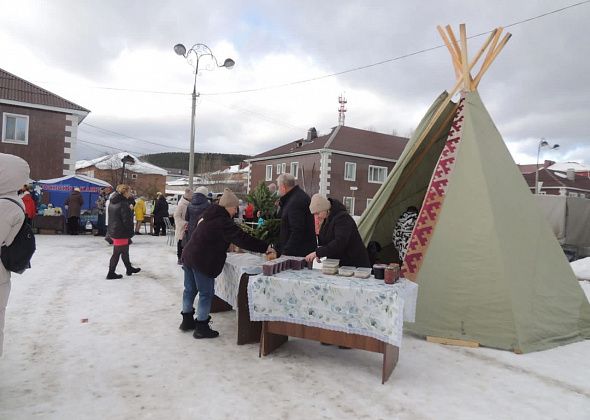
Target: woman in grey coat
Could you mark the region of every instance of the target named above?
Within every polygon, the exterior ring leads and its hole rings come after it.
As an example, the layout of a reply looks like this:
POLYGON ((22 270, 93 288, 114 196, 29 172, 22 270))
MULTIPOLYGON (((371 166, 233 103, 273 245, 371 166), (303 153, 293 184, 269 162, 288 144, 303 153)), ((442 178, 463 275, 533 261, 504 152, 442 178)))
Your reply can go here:
MULTIPOLYGON (((24 210, 24 205, 16 193, 28 180, 30 171, 29 166, 25 160, 13 155, 0 153, 0 246, 10 245, 19 231, 23 222, 25 217, 24 210), (18 205, 11 201, 5 198, 13 199, 20 204, 18 205), (18 207, 22 204, 21 208, 18 207)), ((0 356, 2 355, 3 343, 3 333, 5 316, 5 312, 11 288, 11 274, 0 262, 0 356)))

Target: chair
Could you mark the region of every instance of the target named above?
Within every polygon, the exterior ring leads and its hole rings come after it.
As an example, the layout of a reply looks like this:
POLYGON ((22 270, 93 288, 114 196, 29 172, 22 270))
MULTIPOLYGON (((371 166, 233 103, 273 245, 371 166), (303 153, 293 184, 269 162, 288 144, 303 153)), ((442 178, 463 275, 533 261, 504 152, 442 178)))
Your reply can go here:
POLYGON ((170 247, 175 245, 175 232, 174 228, 171 223, 169 217, 165 217, 163 218, 166 229, 167 243, 170 247))

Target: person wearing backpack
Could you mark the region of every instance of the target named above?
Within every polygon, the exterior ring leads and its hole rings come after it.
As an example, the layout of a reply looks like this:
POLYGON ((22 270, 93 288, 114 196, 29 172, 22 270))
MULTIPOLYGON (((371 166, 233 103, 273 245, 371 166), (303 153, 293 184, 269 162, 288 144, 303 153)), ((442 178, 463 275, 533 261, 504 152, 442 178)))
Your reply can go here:
MULTIPOLYGON (((0 244, 2 247, 11 245, 16 236, 19 232, 25 219, 24 205, 17 195, 19 188, 28 181, 30 170, 28 163, 22 159, 13 155, 0 153, 0 244)), ((3 347, 5 312, 11 287, 11 272, 0 262, 0 356, 2 355, 3 347)), ((5 247, 0 252, 0 254, 5 251, 5 247)))

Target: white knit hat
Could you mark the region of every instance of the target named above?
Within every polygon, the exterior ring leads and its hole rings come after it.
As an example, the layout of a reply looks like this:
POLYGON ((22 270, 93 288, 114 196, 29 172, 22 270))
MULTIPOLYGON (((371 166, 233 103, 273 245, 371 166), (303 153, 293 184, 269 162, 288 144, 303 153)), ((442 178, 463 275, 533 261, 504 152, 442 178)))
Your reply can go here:
POLYGON ((322 211, 326 211, 330 209, 331 208, 331 204, 329 200, 323 196, 318 193, 317 193, 312 196, 310 205, 309 207, 312 214, 318 213, 322 211))
POLYGON ((226 188, 224 192, 219 201, 219 205, 226 208, 238 207, 239 203, 239 199, 238 198, 230 189, 226 188))
POLYGON ((209 192, 208 188, 203 186, 199 186, 201 187, 196 188, 195 193, 199 193, 204 195, 207 196, 209 192))

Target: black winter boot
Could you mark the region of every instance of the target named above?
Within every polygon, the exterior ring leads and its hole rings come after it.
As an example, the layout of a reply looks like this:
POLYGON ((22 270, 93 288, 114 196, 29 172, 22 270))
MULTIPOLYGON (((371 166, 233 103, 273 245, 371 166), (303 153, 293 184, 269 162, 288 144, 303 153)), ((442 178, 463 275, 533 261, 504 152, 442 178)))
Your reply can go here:
POLYGON ((192 336, 197 339, 206 338, 215 338, 219 336, 219 332, 213 330, 209 327, 209 323, 211 319, 210 315, 207 320, 203 321, 195 320, 196 325, 195 330, 192 336))
POLYGON ((120 279, 124 276, 119 274, 118 274, 113 271, 109 271, 106 277, 106 279, 110 279, 108 280, 115 279, 120 279))
POLYGON ((136 268, 131 266, 131 267, 128 268, 126 272, 127 276, 132 276, 130 275, 135 274, 141 271, 141 268, 136 268))
POLYGON ((194 307, 192 311, 193 312, 187 313, 180 312, 183 318, 182 322, 179 327, 179 329, 183 331, 187 331, 194 330, 196 325, 193 317, 195 313, 194 307))

